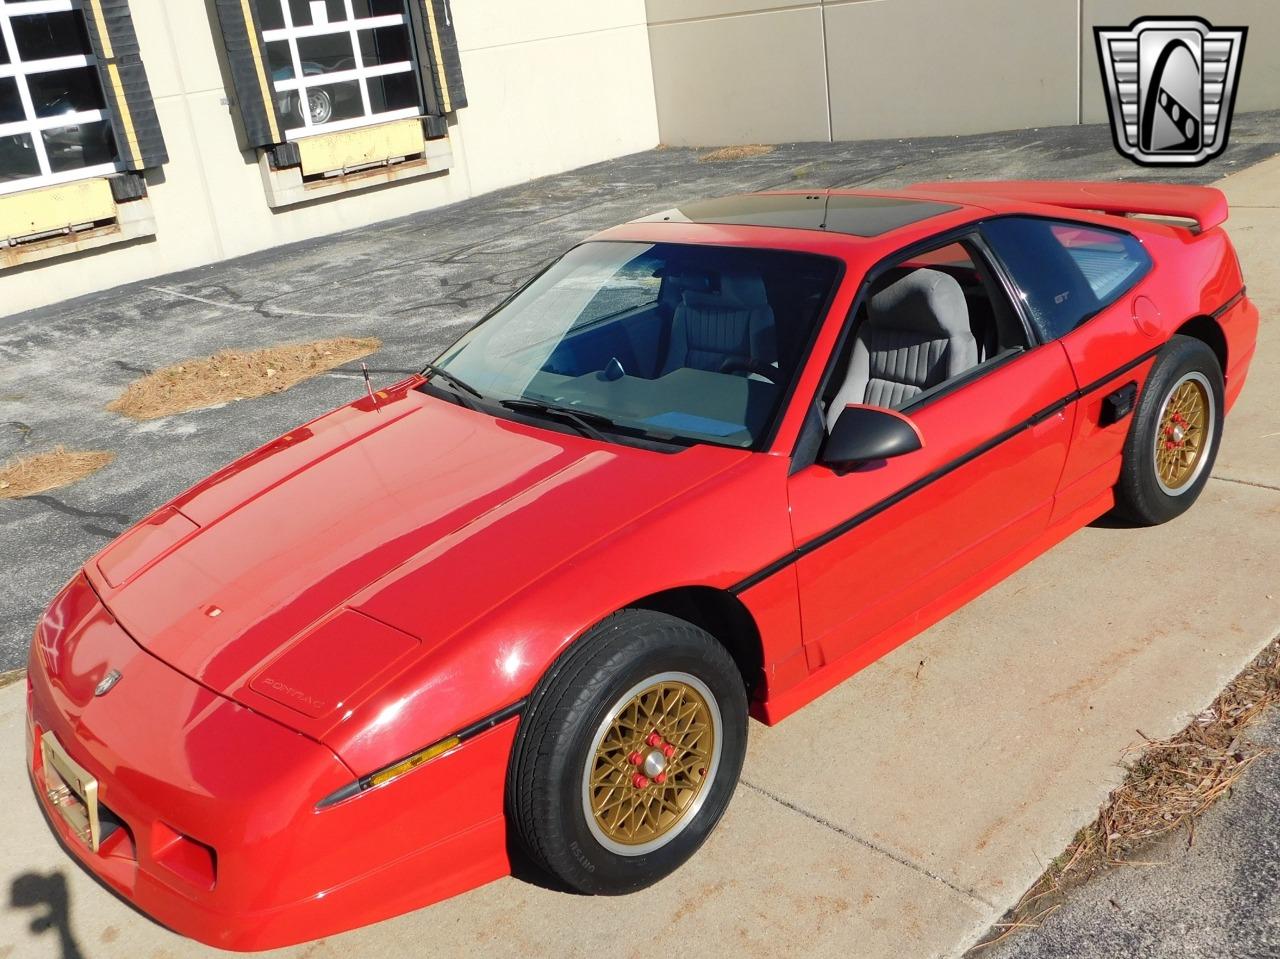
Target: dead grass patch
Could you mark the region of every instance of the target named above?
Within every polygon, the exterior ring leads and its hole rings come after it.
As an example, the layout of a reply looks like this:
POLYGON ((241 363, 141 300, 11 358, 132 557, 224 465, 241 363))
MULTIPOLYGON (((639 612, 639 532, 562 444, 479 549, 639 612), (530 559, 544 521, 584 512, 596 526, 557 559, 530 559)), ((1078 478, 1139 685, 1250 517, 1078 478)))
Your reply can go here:
POLYGON ((27 671, 24 667, 23 668, 0 672, 0 689, 1 689, 20 681, 25 678, 27 671))
POLYGON ((108 404, 107 409, 138 420, 150 420, 242 399, 255 398, 284 391, 300 382, 374 352, 382 345, 377 338, 351 338, 345 337, 304 343, 287 344, 256 350, 224 350, 206 358, 188 360, 155 371, 130 384, 120 397, 108 404))
POLYGON ((13 458, 0 465, 0 499, 13 499, 30 496, 72 484, 102 469, 113 461, 114 453, 102 451, 69 451, 59 446, 47 452, 13 458))
POLYGON ((1158 865, 1142 858, 1143 851, 1159 838, 1185 828, 1187 844, 1194 842, 1195 820, 1227 793, 1251 765, 1269 750, 1248 741, 1243 734, 1263 712, 1280 702, 1280 641, 1278 637, 1189 725, 1171 738, 1153 741, 1138 730, 1143 739, 1133 750, 1140 754, 1128 765, 1125 781, 1113 791, 1096 820, 1078 832, 1072 843, 982 942, 969 951, 971 956, 1022 929, 1034 928, 1063 904, 1066 893, 1100 872, 1117 866, 1158 865))
POLYGON ((727 146, 710 151, 699 158, 699 162, 721 162, 734 161, 766 155, 776 150, 773 145, 761 144, 749 144, 747 145, 727 146))

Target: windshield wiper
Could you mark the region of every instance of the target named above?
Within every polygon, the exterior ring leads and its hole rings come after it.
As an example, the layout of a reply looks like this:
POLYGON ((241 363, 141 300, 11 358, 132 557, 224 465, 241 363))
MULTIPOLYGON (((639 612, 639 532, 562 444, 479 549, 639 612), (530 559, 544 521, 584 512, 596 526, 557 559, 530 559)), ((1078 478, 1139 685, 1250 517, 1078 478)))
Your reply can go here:
POLYGON ((439 377, 455 387, 455 391, 461 390, 479 399, 484 399, 483 394, 455 374, 432 363, 427 363, 420 373, 434 377, 439 377))
POLYGON ((617 429, 617 424, 606 416, 596 413, 576 410, 532 399, 509 399, 500 401, 499 405, 506 409, 517 412, 530 413, 559 419, 572 425, 584 436, 599 441, 608 441, 600 427, 610 430, 617 429))

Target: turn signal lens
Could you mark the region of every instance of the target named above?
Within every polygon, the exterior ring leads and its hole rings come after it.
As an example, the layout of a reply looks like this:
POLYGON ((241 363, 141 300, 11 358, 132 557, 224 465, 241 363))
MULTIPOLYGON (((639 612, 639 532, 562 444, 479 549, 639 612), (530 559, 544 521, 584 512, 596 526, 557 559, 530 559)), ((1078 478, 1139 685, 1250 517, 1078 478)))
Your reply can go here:
POLYGON ((456 737, 451 737, 424 749, 406 758, 367 777, 368 788, 382 785, 422 765, 461 744, 461 740, 456 737))
POLYGON ((322 810, 359 795, 368 790, 388 783, 439 757, 448 753, 473 737, 478 736, 520 715, 526 701, 522 699, 477 721, 448 737, 344 786, 325 797, 316 806, 317 810, 322 810))
POLYGON ((328 795, 317 804, 317 809, 324 809, 363 793, 368 790, 388 783, 461 745, 463 738, 455 735, 432 745, 345 786, 328 795))

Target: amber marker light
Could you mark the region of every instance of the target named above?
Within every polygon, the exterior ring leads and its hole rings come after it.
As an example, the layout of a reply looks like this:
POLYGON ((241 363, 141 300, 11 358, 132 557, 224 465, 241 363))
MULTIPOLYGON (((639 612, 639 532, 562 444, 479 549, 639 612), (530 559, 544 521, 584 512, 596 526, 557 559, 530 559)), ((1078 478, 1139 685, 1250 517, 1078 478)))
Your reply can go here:
POLYGON ((336 790, 317 803, 316 810, 323 810, 375 788, 383 786, 461 746, 465 741, 490 729, 504 721, 518 715, 525 705, 523 699, 448 737, 400 759, 336 790))

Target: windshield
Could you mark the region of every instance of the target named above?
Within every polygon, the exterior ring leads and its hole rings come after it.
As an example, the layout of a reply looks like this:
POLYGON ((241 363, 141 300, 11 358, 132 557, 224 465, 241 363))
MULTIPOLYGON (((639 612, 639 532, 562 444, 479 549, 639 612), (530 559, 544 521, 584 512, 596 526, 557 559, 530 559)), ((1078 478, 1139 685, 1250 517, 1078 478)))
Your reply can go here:
POLYGON ((658 243, 590 242, 573 249, 493 315, 467 333, 437 361, 437 368, 479 393, 484 401, 528 413, 547 406, 566 423, 576 417, 600 432, 750 448, 764 441, 839 276, 839 263, 824 257, 777 251, 658 243))

